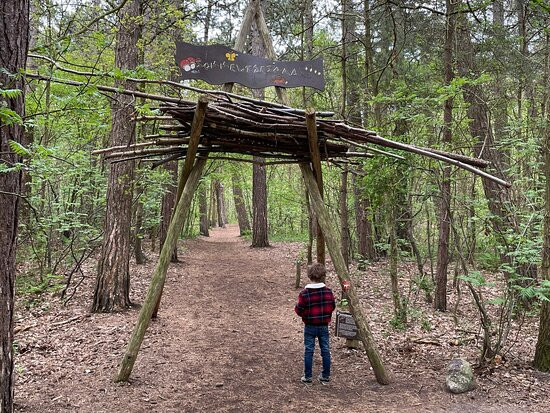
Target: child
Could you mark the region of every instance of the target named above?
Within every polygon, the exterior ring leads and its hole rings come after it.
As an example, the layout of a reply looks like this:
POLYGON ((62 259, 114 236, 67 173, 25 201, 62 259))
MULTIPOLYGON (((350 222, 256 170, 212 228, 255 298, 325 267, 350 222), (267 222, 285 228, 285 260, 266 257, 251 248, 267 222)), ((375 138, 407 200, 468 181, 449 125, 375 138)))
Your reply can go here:
POLYGON ((331 319, 331 315, 335 308, 335 300, 331 289, 327 287, 324 283, 326 272, 324 265, 318 263, 309 267, 308 272, 308 276, 312 283, 306 285, 299 295, 295 311, 302 319, 304 323, 304 344, 305 348, 304 359, 304 375, 300 381, 304 383, 312 383, 312 378, 313 358, 315 347, 315 339, 317 336, 321 351, 323 371, 318 378, 322 384, 327 384, 330 380, 330 373, 331 361, 329 341, 329 332, 328 325, 331 319))

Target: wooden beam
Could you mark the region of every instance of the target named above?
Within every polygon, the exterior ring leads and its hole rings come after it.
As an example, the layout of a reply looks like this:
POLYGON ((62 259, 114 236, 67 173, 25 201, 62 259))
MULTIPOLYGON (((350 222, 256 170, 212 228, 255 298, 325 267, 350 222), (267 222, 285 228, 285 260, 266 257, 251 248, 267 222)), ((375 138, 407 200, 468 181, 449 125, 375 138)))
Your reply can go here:
MULTIPOLYGON (((323 184, 322 177, 321 158, 319 149, 316 122, 315 110, 311 108, 307 108, 305 117, 306 121, 309 147, 311 158, 311 162, 313 166, 314 175, 316 178, 317 186, 322 199, 323 196, 323 184)), ((318 262, 324 265, 326 260, 325 245, 325 241, 321 227, 318 222, 317 229, 317 262, 318 262)))
MULTIPOLYGON (((250 32, 251 26, 256 14, 256 9, 252 0, 245 10, 243 18, 240 29, 235 42, 233 49, 240 52, 244 52, 245 47, 247 38, 250 32)), ((223 85, 223 91, 229 93, 233 92, 234 83, 227 83, 223 85)))
POLYGON ((358 330, 359 338, 362 342, 378 383, 383 384, 390 384, 390 376, 383 363, 377 348, 371 331, 366 318, 363 314, 355 288, 347 270, 342 254, 337 230, 333 226, 331 218, 325 206, 312 171, 310 166, 306 164, 301 164, 300 166, 306 187, 310 193, 311 205, 317 217, 319 225, 321 226, 326 238, 327 246, 338 277, 342 286, 344 281, 349 282, 350 287, 347 293, 349 300, 349 306, 358 330))
MULTIPOLYGON (((277 58, 276 54, 269 31, 264 16, 261 5, 259 0, 251 0, 251 3, 256 3, 256 26, 262 39, 267 56, 269 59, 276 60, 277 58)), ((275 87, 276 92, 279 100, 283 105, 288 105, 289 101, 288 95, 286 89, 279 87, 275 87)))
POLYGON ((189 142, 183 168, 181 169, 176 200, 180 198, 194 163, 199 143, 207 107, 208 101, 206 97, 202 96, 198 100, 191 128, 189 142))
POLYGON ((152 316, 153 311, 161 293, 165 280, 167 271, 174 248, 181 232, 190 207, 193 196, 198 186, 204 167, 206 163, 206 159, 201 159, 196 162, 189 176, 181 197, 177 203, 167 233, 166 239, 164 243, 144 302, 142 306, 131 336, 126 350, 121 362, 119 371, 115 379, 115 382, 128 381, 138 354, 139 350, 152 316))

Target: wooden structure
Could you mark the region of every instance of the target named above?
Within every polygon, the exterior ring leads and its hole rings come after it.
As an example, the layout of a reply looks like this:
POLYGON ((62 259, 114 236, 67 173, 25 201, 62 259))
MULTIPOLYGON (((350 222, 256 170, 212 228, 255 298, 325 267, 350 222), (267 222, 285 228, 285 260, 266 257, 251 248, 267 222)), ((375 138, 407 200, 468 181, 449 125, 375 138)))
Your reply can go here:
MULTIPOLYGON (((350 309, 358 330, 358 338, 363 344, 377 381, 382 384, 390 383, 390 375, 383 364, 367 321, 361 310, 358 296, 350 279, 340 247, 337 230, 331 220, 322 198, 322 162, 338 166, 352 165, 360 157, 371 157, 378 153, 404 160, 400 155, 378 148, 382 147, 406 151, 433 158, 462 168, 505 186, 510 184, 478 169, 488 167, 487 161, 392 141, 381 137, 375 132, 352 126, 340 120, 329 119, 333 113, 296 109, 284 104, 277 104, 230 93, 232 85, 225 85, 224 91, 203 90, 171 82, 152 81, 198 92, 201 96, 197 103, 179 98, 148 94, 143 92, 99 85, 93 86, 101 91, 150 99, 160 102, 161 115, 137 117, 138 121, 175 121, 177 124, 161 124, 163 133, 146 137, 147 141, 134 144, 103 149, 93 152, 111 162, 121 162, 134 159, 149 161, 156 167, 172 160, 185 159, 179 179, 177 204, 145 299, 115 380, 128 381, 152 315, 158 310, 169 262, 207 159, 226 159, 253 163, 249 156, 265 158, 264 164, 298 163, 320 228, 319 240, 323 234, 340 283, 349 287, 347 293, 350 309)), ((258 0, 252 0, 247 8, 235 46, 235 50, 242 50, 251 25, 255 21, 270 59, 275 55, 258 0)), ((87 83, 43 77, 39 75, 27 73, 28 78, 52 81, 86 88, 87 83)), ((287 103, 285 89, 276 88, 279 100, 287 103)), ((82 76, 92 74, 63 69, 82 76)), ((129 79, 134 82, 149 83, 146 79, 129 79)), ((318 250, 318 257, 324 257, 324 250, 318 250)), ((324 248, 324 242, 318 242, 318 248, 324 248)))
MULTIPOLYGON (((220 91, 203 91, 198 103, 170 98, 153 97, 163 102, 159 108, 163 116, 145 116, 137 119, 143 121, 159 121, 176 120, 177 124, 159 126, 166 132, 158 136, 150 136, 148 141, 122 147, 115 147, 94 151, 112 163, 135 159, 150 160, 155 167, 172 160, 185 158, 184 167, 180 176, 177 205, 150 286, 116 378, 117 381, 128 381, 147 328, 160 299, 171 254, 173 250, 207 159, 223 159, 251 162, 249 155, 266 157, 266 164, 294 163, 299 164, 316 215, 340 282, 352 285, 347 292, 351 311, 357 326, 359 338, 363 345, 378 382, 387 385, 391 379, 382 362, 367 321, 361 310, 358 296, 350 279, 340 248, 338 232, 330 218, 321 195, 322 181, 320 171, 322 161, 335 165, 353 164, 358 157, 370 157, 380 153, 402 159, 401 156, 374 147, 373 145, 402 150, 434 158, 465 169, 503 185, 507 183, 478 169, 488 166, 487 161, 396 142, 382 138, 374 132, 351 126, 340 120, 325 119, 332 114, 299 109, 220 91), (364 152, 357 152, 357 148, 363 148, 364 152)), ((136 92, 116 90, 120 93, 136 94, 136 92)))

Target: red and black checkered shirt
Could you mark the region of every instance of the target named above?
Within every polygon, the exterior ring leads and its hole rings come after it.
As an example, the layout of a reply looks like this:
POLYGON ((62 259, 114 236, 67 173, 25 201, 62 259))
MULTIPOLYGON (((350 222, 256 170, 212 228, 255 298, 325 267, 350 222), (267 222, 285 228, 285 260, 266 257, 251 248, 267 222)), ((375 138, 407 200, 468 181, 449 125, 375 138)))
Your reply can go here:
POLYGON ((301 316, 304 323, 310 325, 328 325, 331 320, 331 315, 335 308, 335 300, 331 289, 320 283, 318 288, 308 288, 309 285, 301 291, 298 298, 298 302, 295 307, 295 312, 300 316, 301 316))

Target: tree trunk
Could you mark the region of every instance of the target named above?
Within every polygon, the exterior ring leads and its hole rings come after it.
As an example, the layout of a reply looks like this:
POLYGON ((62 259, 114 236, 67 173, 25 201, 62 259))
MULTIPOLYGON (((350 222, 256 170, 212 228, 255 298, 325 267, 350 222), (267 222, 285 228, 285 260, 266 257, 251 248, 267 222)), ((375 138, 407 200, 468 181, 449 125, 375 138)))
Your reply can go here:
POLYGON ((216 181, 216 190, 217 204, 218 220, 218 224, 220 228, 225 228, 227 221, 225 210, 224 189, 223 185, 220 181, 216 181))
MULTIPOLYGON (((491 173, 500 179, 507 180, 504 170, 505 166, 502 153, 497 147, 489 120, 489 110, 486 97, 483 89, 480 84, 466 83, 463 87, 464 100, 469 104, 468 111, 470 133, 475 140, 474 151, 476 156, 491 162, 491 173)), ((536 266, 532 264, 515 264, 508 253, 515 250, 515 244, 510 244, 506 236, 509 233, 516 233, 520 231, 510 190, 500 186, 496 183, 486 178, 482 178, 483 189, 488 202, 489 210, 491 214, 491 224, 496 237, 503 248, 501 256, 502 262, 511 265, 520 276, 532 278, 536 276, 536 266)), ((460 18, 457 33, 461 39, 456 42, 461 45, 461 57, 457 61, 457 68, 461 76, 470 78, 478 73, 476 63, 474 59, 475 54, 466 17, 460 14, 460 18)))
MULTIPOLYGON (((544 172, 546 180, 545 189, 545 208, 544 213, 543 236, 542 264, 541 268, 542 276, 542 280, 550 281, 550 110, 547 109, 550 104, 550 33, 546 33, 546 81, 545 106, 547 107, 546 116, 546 124, 545 137, 543 146, 544 166, 544 172)), ((542 300, 538 337, 534 359, 534 367, 540 371, 550 372, 550 302, 542 300)))
POLYGON ((350 249, 350 240, 348 210, 347 204, 348 184, 348 172, 346 167, 341 175, 340 204, 341 232, 341 244, 342 254, 347 268, 349 269, 350 249))
MULTIPOLYGON (((264 164, 256 163, 253 166, 253 209, 252 238, 252 247, 269 247, 268 234, 267 207, 267 185, 266 168, 264 164)), ((253 157, 254 162, 263 162, 265 158, 253 157)))
MULTIPOLYGON (((171 181, 168 185, 167 192, 163 195, 161 207, 161 220, 159 232, 160 248, 161 248, 165 241, 167 232, 172 215, 172 213, 176 203, 178 172, 178 161, 173 161, 165 164, 164 166, 171 176, 171 181)), ((178 255, 177 242, 171 257, 171 262, 179 262, 178 255)))
MULTIPOLYGON (((107 205, 104 226, 104 236, 99 263, 92 308, 92 312, 109 312, 128 308, 131 304, 129 296, 130 282, 129 266, 130 248, 130 235, 134 165, 133 161, 116 163, 110 165, 107 193, 107 205)), ((130 0, 120 12, 120 24, 116 39, 115 63, 117 68, 124 70, 132 70, 136 68, 139 56, 137 44, 141 28, 137 23, 140 13, 140 0, 130 0)), ((116 95, 112 108, 112 125, 110 145, 115 146, 133 144, 135 140, 135 113, 132 96, 122 95, 116 95)), ((126 81, 117 81, 116 85, 126 89, 133 89, 133 83, 126 81)))
MULTIPOLYGON (((0 413, 13 413, 14 360, 13 347, 13 331, 16 266, 15 267, 18 218, 22 175, 20 170, 0 173, 0 249, 2 253, 0 257, 0 413)), ((24 118, 24 103, 25 95, 24 78, 17 76, 11 77, 7 74, 16 74, 25 69, 29 38, 29 0, 3 0, 0 4, 0 68, 0 87, 4 89, 19 89, 22 93, 14 98, 0 97, 0 112, 6 107, 24 118)), ((22 144, 24 132, 21 124, 6 125, 1 121, 0 134, 0 164, 10 167, 21 160, 11 149, 8 142, 13 141, 22 144)))
POLYGON ((236 174, 232 174, 232 189, 234 198, 234 202, 240 231, 240 236, 242 236, 250 233, 250 223, 244 200, 243 192, 239 182, 239 178, 236 174))
POLYGON ((208 208, 207 205, 207 189, 205 184, 202 184, 199 190, 199 204, 200 226, 200 235, 205 236, 209 236, 208 208))
MULTIPOLYGON (((252 247, 269 247, 268 234, 267 190, 266 166, 260 163, 266 162, 264 158, 256 156, 252 158, 256 162, 253 166, 253 200, 252 247)), ((256 21, 251 26, 252 42, 252 54, 256 56, 266 57, 266 50, 261 38, 256 21)), ((252 89, 253 96, 257 99, 265 99, 265 94, 263 89, 252 89)))
MULTIPOLYGON (((451 186, 450 177, 451 169, 449 165, 444 165, 441 181, 439 211, 439 227, 438 250, 436 269, 436 289, 435 293, 434 306, 436 310, 443 311, 447 310, 447 277, 449 258, 449 243, 451 219, 451 186)), ((445 83, 449 87, 454 77, 452 68, 455 25, 454 8, 453 0, 446 0, 446 32, 443 56, 443 60, 445 83)), ((444 111, 442 144, 444 149, 447 150, 452 142, 452 121, 453 99, 449 98, 444 101, 444 111)))
POLYGON ((217 215, 217 204, 216 189, 215 191, 216 185, 216 180, 212 180, 210 187, 210 199, 208 219, 209 223, 209 227, 215 228, 216 227, 218 222, 217 215))
POLYGON ((390 266, 390 281, 392 296, 394 307, 394 321, 399 324, 406 323, 407 319, 407 313, 405 304, 400 294, 398 278, 398 267, 399 253, 397 243, 397 231, 398 221, 396 215, 397 206, 390 206, 391 210, 390 218, 388 223, 390 235, 390 252, 389 256, 390 266))
MULTIPOLYGON (((142 242, 143 234, 142 230, 143 220, 143 214, 144 210, 143 203, 141 199, 141 195, 139 195, 136 204, 135 218, 134 239, 134 252, 136 264, 140 265, 146 263, 146 259, 142 247, 142 242)), ((141 192, 138 185, 137 193, 141 192)))

